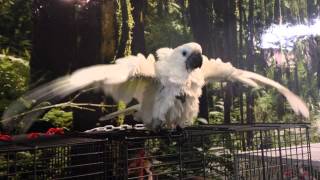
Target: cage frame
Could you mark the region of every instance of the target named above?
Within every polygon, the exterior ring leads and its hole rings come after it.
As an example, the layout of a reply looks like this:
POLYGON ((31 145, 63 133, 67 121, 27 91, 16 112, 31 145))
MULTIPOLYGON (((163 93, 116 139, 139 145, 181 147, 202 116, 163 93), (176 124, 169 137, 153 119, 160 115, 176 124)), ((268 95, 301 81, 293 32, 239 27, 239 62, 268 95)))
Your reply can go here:
MULTIPOLYGON (((211 166, 220 172, 219 165, 223 174, 221 179, 253 179, 257 177, 260 179, 270 179, 269 175, 267 171, 273 168, 280 168, 273 171, 280 173, 279 179, 285 179, 283 173, 290 170, 294 170, 293 166, 283 166, 289 161, 295 165, 292 157, 302 155, 302 159, 297 159, 298 163, 302 163, 304 169, 308 174, 309 180, 313 177, 315 172, 312 166, 311 158, 310 139, 309 134, 310 124, 306 123, 287 124, 283 123, 262 124, 256 124, 246 125, 241 124, 219 125, 205 125, 188 127, 180 131, 166 130, 156 133, 145 130, 130 130, 92 133, 74 132, 61 135, 48 136, 44 135, 34 139, 28 139, 24 136, 15 137, 13 142, 0 142, 0 158, 4 154, 16 154, 22 152, 33 152, 33 164, 37 164, 41 160, 37 155, 44 150, 68 148, 66 156, 76 157, 80 154, 87 154, 88 159, 96 160, 97 162, 86 161, 78 162, 69 159, 70 163, 60 169, 58 168, 57 172, 63 173, 54 177, 55 173, 42 175, 40 171, 35 165, 28 175, 34 179, 40 179, 44 177, 47 179, 77 179, 86 178, 91 176, 95 179, 147 179, 151 177, 146 172, 145 166, 147 159, 151 161, 151 168, 155 173, 151 176, 157 179, 164 179, 156 167, 160 169, 167 164, 169 165, 171 161, 178 164, 170 165, 173 170, 172 175, 172 179, 190 179, 195 178, 210 179, 218 174, 215 171, 207 167, 211 162, 211 166), (209 140, 214 141, 214 136, 219 136, 237 134, 240 136, 244 131, 249 138, 251 132, 258 134, 259 136, 252 136, 254 142, 261 142, 260 148, 255 144, 248 145, 248 149, 252 148, 252 153, 246 149, 242 152, 236 148, 231 152, 227 147, 229 141, 222 141, 222 145, 218 139, 215 143, 223 146, 212 147, 212 152, 223 152, 220 157, 213 155, 213 157, 219 159, 228 164, 230 159, 233 166, 223 167, 218 163, 214 161, 209 162, 209 150, 205 151, 205 143, 209 140), (160 147, 159 142, 163 143, 164 148, 168 143, 168 148, 175 152, 172 157, 179 157, 178 161, 173 161, 168 158, 163 158, 156 154, 150 155, 146 155, 151 151, 160 147), (290 153, 286 150, 284 150, 282 146, 292 142, 282 141, 287 138, 286 129, 290 134, 290 129, 299 130, 299 132, 294 134, 296 138, 303 137, 294 145, 290 144, 290 153), (198 152, 201 160, 194 159, 194 165, 200 164, 198 169, 191 169, 185 159, 192 156, 198 152), (271 148, 267 148, 268 143, 263 144, 264 139, 272 130, 276 139, 272 139, 272 143, 279 143, 271 148), (64 171, 74 168, 73 165, 78 166, 81 172, 83 168, 89 173, 81 174, 72 174, 75 170, 68 172, 63 176, 64 171), (250 171, 244 172, 245 168, 241 167, 250 164, 252 159, 257 166, 256 168, 249 168, 250 171), (140 162, 140 166, 136 167, 130 167, 130 163, 136 160, 140 162), (85 168, 90 162, 96 172, 89 172, 89 168, 85 168), (139 157, 136 153, 143 148, 144 154, 139 157), (273 164, 265 162, 269 160, 276 163, 273 167, 268 167, 273 164), (134 176, 129 173, 133 171, 140 172, 134 176), (152 163, 157 163, 157 159, 164 161, 156 165, 152 163), (302 151, 294 154, 291 149, 302 151), (83 150, 76 147, 89 146, 83 150), (196 172, 197 176, 193 176, 191 172, 196 172), (100 153, 101 158, 94 155, 100 153), (261 147, 261 154, 257 153, 261 147), (200 146, 197 144, 200 139, 200 146), (136 147, 131 145, 136 143, 136 147), (261 168, 261 172, 257 169, 261 168)), ((0 177, 8 179, 19 179, 19 172, 11 173, 4 173, 0 164, 0 177)), ((234 148, 237 143, 241 144, 240 139, 235 138, 230 147, 234 148)), ((293 176, 298 176, 298 172, 291 172, 293 176)), ((21 167, 16 165, 15 168, 18 169, 21 167)), ((296 171, 300 170, 298 165, 296 171)), ((11 164, 8 159, 7 164, 11 164)), ((7 170, 11 168, 7 165, 7 170)))

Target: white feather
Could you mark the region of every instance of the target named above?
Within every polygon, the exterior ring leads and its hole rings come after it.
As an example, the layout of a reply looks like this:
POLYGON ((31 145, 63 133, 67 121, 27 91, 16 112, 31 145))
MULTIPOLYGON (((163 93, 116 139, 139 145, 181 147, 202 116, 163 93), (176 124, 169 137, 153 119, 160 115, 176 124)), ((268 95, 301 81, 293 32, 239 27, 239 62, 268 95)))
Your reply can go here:
POLYGON ((255 73, 243 70, 237 69, 236 70, 233 74, 232 74, 230 78, 236 80, 242 79, 246 79, 254 81, 260 84, 268 85, 273 87, 277 89, 281 94, 285 96, 290 105, 295 113, 299 115, 301 115, 306 118, 309 118, 309 111, 306 105, 303 100, 288 89, 277 82, 274 81, 270 79, 255 73))
MULTIPOLYGON (((12 128, 16 121, 10 118, 41 102, 54 100, 57 101, 76 91, 81 90, 87 86, 95 84, 101 86, 105 89, 112 87, 126 86, 125 82, 129 79, 141 77, 155 78, 155 64, 154 59, 150 56, 151 61, 149 61, 142 55, 140 54, 136 56, 130 56, 116 60, 116 64, 108 65, 95 65, 77 70, 70 75, 64 76, 30 91, 17 101, 11 104, 2 116, 3 121, 2 122, 5 128, 12 128)), ((117 96, 118 99, 122 99, 125 94, 117 91, 106 91, 108 94, 117 96)), ((135 92, 143 91, 144 85, 138 83, 131 94, 135 95, 135 92)), ((129 98, 133 98, 133 96, 129 97, 126 97, 129 102, 129 98)))
POLYGON ((256 88, 261 86, 259 84, 269 85, 277 89, 281 94, 285 96, 293 110, 296 114, 301 115, 306 118, 309 118, 309 111, 304 101, 288 89, 276 82, 270 79, 258 74, 251 72, 243 70, 238 69, 232 66, 232 64, 223 62, 219 59, 216 60, 212 59, 209 61, 207 57, 204 56, 204 63, 201 69, 203 73, 206 83, 219 80, 224 80, 239 81, 245 84, 256 88))
POLYGON ((170 48, 161 48, 157 50, 156 53, 159 60, 166 60, 172 52, 174 50, 170 48))

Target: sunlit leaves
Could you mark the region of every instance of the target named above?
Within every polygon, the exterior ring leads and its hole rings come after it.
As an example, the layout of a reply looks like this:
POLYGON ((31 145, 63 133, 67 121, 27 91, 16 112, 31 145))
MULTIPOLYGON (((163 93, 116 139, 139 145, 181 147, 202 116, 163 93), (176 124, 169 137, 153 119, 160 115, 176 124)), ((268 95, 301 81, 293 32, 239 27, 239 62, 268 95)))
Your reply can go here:
POLYGON ((16 99, 23 93, 26 92, 29 75, 29 67, 22 63, 21 62, 13 61, 8 58, 0 58, 0 102, 0 112, 2 113, 7 105, 12 101, 16 99))

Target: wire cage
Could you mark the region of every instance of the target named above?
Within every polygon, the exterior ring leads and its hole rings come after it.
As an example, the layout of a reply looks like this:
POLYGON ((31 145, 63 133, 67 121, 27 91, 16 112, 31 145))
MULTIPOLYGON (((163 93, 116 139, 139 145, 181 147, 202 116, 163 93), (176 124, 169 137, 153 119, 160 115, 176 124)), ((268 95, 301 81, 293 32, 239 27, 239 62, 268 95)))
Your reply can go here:
POLYGON ((42 136, 36 139, 28 140, 24 138, 11 142, 3 142, 0 146, 0 179, 105 179, 109 180, 132 179, 140 180, 179 179, 199 180, 204 179, 313 179, 319 179, 317 172, 312 168, 309 134, 309 126, 305 124, 257 124, 253 125, 212 125, 191 127, 181 131, 165 131, 156 134, 145 130, 137 130, 115 131, 107 133, 75 133, 48 137, 42 136))

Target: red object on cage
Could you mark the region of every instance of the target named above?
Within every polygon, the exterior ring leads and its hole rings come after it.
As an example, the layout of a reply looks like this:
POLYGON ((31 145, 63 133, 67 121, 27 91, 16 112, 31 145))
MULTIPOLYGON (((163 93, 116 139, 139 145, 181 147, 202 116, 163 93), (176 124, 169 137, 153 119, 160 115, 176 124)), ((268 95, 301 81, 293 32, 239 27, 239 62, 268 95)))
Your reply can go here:
POLYGON ((39 137, 40 135, 40 133, 36 132, 31 132, 33 133, 29 133, 27 136, 28 139, 34 139, 39 137))
POLYGON ((51 128, 45 133, 48 135, 49 135, 60 134, 58 135, 64 134, 64 129, 62 128, 51 128))
POLYGON ((0 141, 11 141, 12 139, 13 138, 9 135, 4 134, 0 134, 0 141))

